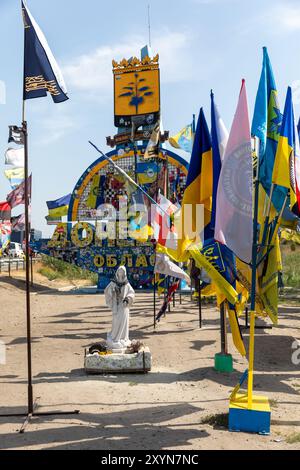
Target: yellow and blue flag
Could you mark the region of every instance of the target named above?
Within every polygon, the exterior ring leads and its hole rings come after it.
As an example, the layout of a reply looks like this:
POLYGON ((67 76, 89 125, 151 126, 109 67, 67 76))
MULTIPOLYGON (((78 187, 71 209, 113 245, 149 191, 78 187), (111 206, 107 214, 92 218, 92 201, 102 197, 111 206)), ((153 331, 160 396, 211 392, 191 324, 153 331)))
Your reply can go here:
POLYGON ((169 142, 171 146, 177 149, 181 149, 189 153, 192 153, 194 136, 193 129, 193 124, 188 124, 190 125, 185 126, 179 133, 174 136, 169 138, 169 142))
POLYGON ((54 102, 59 103, 68 99, 66 86, 60 69, 50 49, 46 39, 43 33, 30 12, 24 1, 22 1, 22 10, 24 23, 25 33, 24 68, 24 89, 23 96, 24 100, 48 96, 47 93, 50 93, 54 102))
POLYGON ((154 162, 138 162, 136 168, 137 174, 137 178, 140 185, 149 184, 151 184, 155 182, 158 178, 159 166, 154 162))
MULTIPOLYGON (((203 110, 201 108, 196 130, 193 148, 182 205, 181 223, 182 225, 181 236, 178 242, 178 257, 183 259, 187 257, 187 252, 188 248, 192 243, 199 242, 200 236, 198 232, 197 221, 200 205, 204 205, 204 227, 208 227, 211 219, 212 182, 212 151, 211 138, 203 110)), ((209 236, 204 238, 211 238, 209 236)))
MULTIPOLYGON (((257 94, 251 132, 254 136, 258 137, 260 141, 259 162, 259 180, 267 194, 270 195, 272 184, 272 175, 282 121, 282 115, 280 109, 278 98, 278 94, 273 71, 266 46, 263 49, 263 66, 257 94)), ((285 193, 279 186, 273 191, 272 202, 278 212, 281 210, 285 197, 285 193)))
POLYGON ((96 174, 93 179, 92 182, 88 198, 86 204, 88 208, 92 209, 96 209, 102 204, 104 204, 105 200, 105 188, 106 176, 104 175, 96 174))
POLYGON ((283 118, 277 150, 274 165, 272 179, 272 183, 281 187, 285 195, 289 192, 290 198, 290 206, 292 210, 297 204, 295 170, 295 156, 296 134, 293 105, 292 100, 292 92, 291 87, 288 87, 286 100, 283 118))
POLYGON ((67 215, 68 214, 68 210, 71 197, 71 194, 68 194, 68 195, 54 201, 49 201, 48 200, 47 205, 49 212, 49 217, 51 218, 62 217, 67 215))
POLYGON ((19 167, 21 168, 14 168, 6 170, 5 171, 4 173, 6 177, 9 181, 12 189, 16 189, 24 180, 25 176, 25 172, 24 167, 19 167))

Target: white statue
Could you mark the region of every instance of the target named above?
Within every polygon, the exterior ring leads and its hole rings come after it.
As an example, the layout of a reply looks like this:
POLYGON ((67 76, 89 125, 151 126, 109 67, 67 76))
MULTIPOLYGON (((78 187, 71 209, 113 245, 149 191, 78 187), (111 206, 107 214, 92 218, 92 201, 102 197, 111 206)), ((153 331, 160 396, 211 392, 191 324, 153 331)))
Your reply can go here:
POLYGON ((117 271, 114 280, 109 284, 105 290, 105 296, 106 304, 112 311, 112 330, 107 336, 107 346, 113 350, 125 349, 131 346, 131 342, 129 339, 129 312, 130 308, 133 304, 135 296, 135 293, 127 278, 126 268, 124 266, 120 266, 117 271))

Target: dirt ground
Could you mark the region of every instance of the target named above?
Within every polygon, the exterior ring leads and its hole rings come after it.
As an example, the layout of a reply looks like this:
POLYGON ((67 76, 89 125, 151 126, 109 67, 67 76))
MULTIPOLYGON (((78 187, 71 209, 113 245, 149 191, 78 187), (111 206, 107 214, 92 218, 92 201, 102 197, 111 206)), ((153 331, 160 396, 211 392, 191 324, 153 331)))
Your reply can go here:
MULTIPOLYGON (((21 418, 0 418, 0 449, 82 449, 113 450, 144 449, 148 450, 241 449, 300 449, 300 442, 289 444, 285 441, 292 435, 300 432, 300 366, 292 363, 292 345, 296 339, 300 339, 300 307, 284 306, 280 307, 280 326, 271 330, 258 330, 256 338, 256 359, 255 392, 265 394, 272 400, 272 434, 266 437, 241 433, 230 433, 224 426, 203 424, 207 416, 228 413, 228 397, 248 363, 235 352, 229 334, 229 347, 234 357, 234 371, 231 375, 214 372, 214 356, 220 349, 219 319, 217 310, 210 306, 203 306, 203 329, 198 328, 198 311, 187 295, 180 306, 178 297, 175 306, 153 333, 153 294, 138 294, 131 315, 131 337, 142 341, 150 347, 153 357, 153 370, 146 375, 106 376, 87 376, 83 369, 84 348, 105 337, 111 322, 110 312, 104 305, 104 295, 80 294, 57 289, 58 284, 35 276, 35 285, 31 296, 33 349, 34 395, 39 398, 39 411, 80 409, 80 415, 40 417, 33 420, 23 435, 16 433, 23 423, 21 418)), ((6 345, 6 365, 0 365, 0 413, 22 412, 26 403, 26 331, 24 282, 0 275, 0 341, 6 345)), ((248 344, 248 332, 244 332, 245 343, 248 344)))

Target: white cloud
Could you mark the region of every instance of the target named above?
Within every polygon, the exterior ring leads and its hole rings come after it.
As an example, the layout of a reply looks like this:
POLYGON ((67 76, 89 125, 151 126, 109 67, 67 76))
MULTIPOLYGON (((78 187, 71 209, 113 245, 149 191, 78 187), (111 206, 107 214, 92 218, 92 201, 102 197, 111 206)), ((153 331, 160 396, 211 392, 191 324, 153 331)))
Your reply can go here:
POLYGON ((76 128, 76 124, 73 118, 69 114, 55 106, 55 110, 53 111, 41 120, 42 129, 40 133, 40 138, 38 144, 45 146, 57 142, 67 134, 72 131, 76 128))
MULTIPOLYGON (((140 56, 140 50, 144 43, 144 38, 138 35, 129 37, 119 41, 118 44, 107 45, 103 45, 92 51, 76 58, 65 64, 63 68, 64 75, 68 85, 69 90, 75 88, 80 91, 96 95, 101 99, 111 98, 112 84, 112 59, 119 60, 123 58, 129 58, 133 55, 140 56)), ((166 30, 158 35, 153 34, 154 37, 152 47, 154 53, 159 52, 162 66, 162 82, 175 82, 190 78, 192 70, 192 57, 189 51, 192 43, 192 38, 187 34, 183 32, 173 32, 166 30)))
POLYGON ((267 9, 265 13, 262 16, 260 20, 270 28, 268 29, 274 33, 287 32, 294 32, 300 30, 300 5, 293 4, 285 1, 274 5, 271 9, 267 9))
POLYGON ((46 109, 42 107, 40 108, 39 113, 40 119, 38 120, 39 124, 39 136, 36 142, 37 146, 46 146, 53 143, 57 142, 64 137, 79 127, 78 123, 68 110, 64 109, 63 110, 63 106, 51 106, 52 109, 46 109))

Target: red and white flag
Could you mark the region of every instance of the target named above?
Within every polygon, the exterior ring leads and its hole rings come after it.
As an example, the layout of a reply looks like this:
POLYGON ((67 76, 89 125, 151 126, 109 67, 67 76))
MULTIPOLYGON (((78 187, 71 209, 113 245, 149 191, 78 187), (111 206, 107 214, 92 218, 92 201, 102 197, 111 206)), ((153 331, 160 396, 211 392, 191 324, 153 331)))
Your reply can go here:
MULTIPOLYGON (((25 179, 17 188, 7 195, 7 202, 10 204, 11 208, 17 207, 17 206, 21 204, 25 204, 25 179)), ((29 199, 31 199, 32 175, 28 179, 28 189, 29 199)))
POLYGON ((16 217, 12 217, 11 221, 12 223, 12 230, 15 232, 20 232, 25 231, 26 222, 25 219, 25 214, 22 214, 16 217))
POLYGON ((252 256, 253 224, 253 218, 252 214, 253 206, 253 171, 251 147, 251 140, 250 125, 245 81, 243 80, 237 108, 225 153, 218 186, 216 216, 215 235, 215 239, 226 246, 233 251, 236 256, 246 263, 250 263, 252 256))
POLYGON ((168 249, 176 250, 178 241, 178 235, 175 229, 174 220, 174 214, 178 211, 178 207, 172 203, 163 195, 159 194, 157 201, 158 206, 154 206, 154 213, 152 219, 152 226, 154 233, 154 238, 158 244, 168 249))

